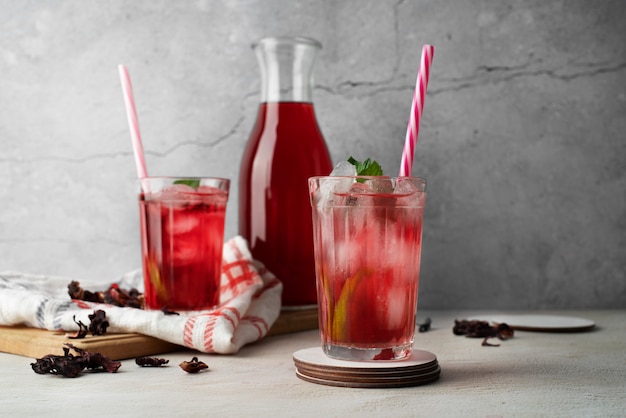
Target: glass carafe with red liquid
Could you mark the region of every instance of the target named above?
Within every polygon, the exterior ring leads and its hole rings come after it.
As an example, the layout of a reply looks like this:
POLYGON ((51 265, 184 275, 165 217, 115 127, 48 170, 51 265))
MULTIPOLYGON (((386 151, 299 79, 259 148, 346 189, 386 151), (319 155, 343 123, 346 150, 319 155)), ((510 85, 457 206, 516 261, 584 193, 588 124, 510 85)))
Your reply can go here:
POLYGON ((332 169, 331 158, 316 119, 312 98, 312 71, 315 57, 322 44, 310 38, 297 37, 293 38, 266 38, 253 45, 261 69, 262 83, 262 93, 256 121, 242 158, 239 182, 239 233, 248 240, 253 257, 259 260, 282 281, 284 287, 282 299, 283 306, 302 306, 316 303, 316 292, 311 210, 307 187, 309 176, 328 175, 332 169))

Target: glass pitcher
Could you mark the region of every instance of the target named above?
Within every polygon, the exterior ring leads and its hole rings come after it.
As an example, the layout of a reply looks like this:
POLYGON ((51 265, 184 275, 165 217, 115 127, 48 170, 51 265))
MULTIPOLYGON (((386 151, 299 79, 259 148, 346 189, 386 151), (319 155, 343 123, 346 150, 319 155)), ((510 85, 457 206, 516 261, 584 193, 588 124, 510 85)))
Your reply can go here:
POLYGON ((314 60, 322 45, 314 39, 302 37, 280 37, 276 38, 265 38, 253 45, 260 67, 262 82, 261 99, 256 120, 243 155, 240 171, 239 186, 239 233, 248 240, 253 257, 259 260, 282 281, 284 287, 282 300, 284 306, 316 305, 316 292, 311 210, 307 187, 309 176, 328 175, 332 169, 331 159, 324 139, 318 125, 312 100, 313 81, 312 72, 314 60))

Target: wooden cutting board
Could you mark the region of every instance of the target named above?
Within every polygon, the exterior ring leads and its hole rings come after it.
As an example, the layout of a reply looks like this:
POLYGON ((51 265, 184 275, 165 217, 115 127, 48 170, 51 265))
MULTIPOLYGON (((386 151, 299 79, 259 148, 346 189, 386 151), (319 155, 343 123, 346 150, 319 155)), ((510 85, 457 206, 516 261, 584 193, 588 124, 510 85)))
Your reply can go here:
MULTIPOLYGON (((66 331, 50 331, 22 326, 0 326, 0 352, 4 352, 34 358, 40 358, 48 354, 62 355, 64 344, 70 343, 79 348, 91 352, 99 352, 114 360, 119 360, 144 356, 149 356, 179 350, 181 346, 140 334, 108 334, 101 336, 88 336, 82 339, 71 339, 66 337, 66 331)), ((290 333, 317 328, 318 324, 316 308, 300 310, 283 311, 269 331, 268 336, 290 333)))

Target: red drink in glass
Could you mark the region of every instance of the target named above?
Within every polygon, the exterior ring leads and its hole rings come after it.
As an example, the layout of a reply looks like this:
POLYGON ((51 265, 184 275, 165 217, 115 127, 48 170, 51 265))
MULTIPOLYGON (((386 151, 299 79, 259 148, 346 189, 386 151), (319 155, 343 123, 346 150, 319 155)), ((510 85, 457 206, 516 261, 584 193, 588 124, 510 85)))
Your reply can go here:
POLYGON ((145 289, 145 309, 198 310, 210 309, 218 305, 224 232, 225 211, 228 194, 229 181, 224 179, 189 178, 183 179, 150 177, 142 180, 142 191, 139 197, 143 266, 145 289))
POLYGON ((395 179, 377 177, 361 178, 362 184, 349 177, 317 177, 310 180, 317 277, 320 334, 324 351, 328 356, 348 360, 390 360, 406 358, 411 354, 414 338, 419 277, 423 212, 425 201, 425 183, 420 179, 407 177, 395 179))

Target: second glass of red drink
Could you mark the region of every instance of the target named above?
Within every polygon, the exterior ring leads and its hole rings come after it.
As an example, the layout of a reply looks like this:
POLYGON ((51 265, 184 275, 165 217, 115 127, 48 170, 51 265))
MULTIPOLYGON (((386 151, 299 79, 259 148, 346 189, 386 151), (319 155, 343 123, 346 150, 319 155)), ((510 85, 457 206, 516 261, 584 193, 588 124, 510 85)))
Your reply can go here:
POLYGON ((219 292, 224 234, 225 212, 229 189, 229 180, 220 178, 194 178, 148 177, 140 180, 141 189, 139 197, 143 268, 145 289, 144 308, 149 309, 162 309, 186 311, 211 309, 219 304, 219 292))

